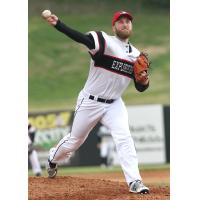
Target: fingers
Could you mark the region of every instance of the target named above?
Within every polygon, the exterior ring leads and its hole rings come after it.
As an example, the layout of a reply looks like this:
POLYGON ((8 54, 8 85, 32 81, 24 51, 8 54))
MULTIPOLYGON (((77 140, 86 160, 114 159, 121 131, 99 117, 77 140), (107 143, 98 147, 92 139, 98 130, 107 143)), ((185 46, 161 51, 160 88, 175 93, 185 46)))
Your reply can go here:
POLYGON ((58 20, 58 17, 54 14, 51 15, 51 16, 54 20, 58 20))
POLYGON ((51 25, 55 26, 57 24, 58 18, 55 14, 52 14, 48 17, 44 19, 51 25))
POLYGON ((144 76, 138 77, 137 82, 143 85, 147 85, 149 81, 149 76, 147 75, 148 76, 144 76))
POLYGON ((55 26, 57 24, 58 18, 56 16, 52 15, 48 18, 47 19, 48 23, 51 25, 55 26))
POLYGON ((148 78, 142 81, 141 82, 142 85, 147 85, 149 83, 149 79, 148 78))
POLYGON ((138 75, 136 81, 143 85, 144 85, 148 84, 149 80, 149 76, 146 70, 144 71, 143 71, 139 74, 138 75))
POLYGON ((148 76, 148 74, 147 70, 142 71, 140 72, 140 76, 143 77, 148 76))

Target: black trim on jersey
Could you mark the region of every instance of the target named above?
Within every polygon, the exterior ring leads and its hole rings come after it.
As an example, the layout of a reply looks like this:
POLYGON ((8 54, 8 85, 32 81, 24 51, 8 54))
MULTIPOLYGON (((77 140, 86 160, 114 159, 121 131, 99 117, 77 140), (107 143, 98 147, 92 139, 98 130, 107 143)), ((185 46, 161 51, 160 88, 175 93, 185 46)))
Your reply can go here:
POLYGON ((99 31, 97 32, 96 32, 98 37, 99 43, 99 47, 100 45, 99 50, 95 55, 96 56, 100 55, 100 56, 104 54, 105 48, 105 40, 102 34, 103 33, 99 31))
POLYGON ((100 67, 105 69, 116 73, 122 75, 126 76, 132 79, 133 79, 133 63, 131 62, 120 58, 107 55, 104 54, 105 48, 105 40, 102 34, 102 32, 96 32, 98 37, 99 45, 99 51, 95 54, 94 55, 90 54, 92 58, 94 61, 94 66, 96 67, 100 67))
POLYGON ((98 31, 96 33, 98 37, 99 47, 99 49, 94 55, 89 52, 93 60, 100 59, 100 57, 104 54, 105 46, 105 40, 102 34, 102 32, 98 31))
POLYGON ((110 71, 112 71, 118 74, 126 76, 132 79, 133 79, 133 63, 127 61, 116 57, 112 57, 108 55, 102 55, 101 59, 97 59, 94 64, 96 67, 100 67, 106 69, 110 71))
POLYGON ((132 51, 132 48, 129 42, 129 53, 133 52, 132 51))

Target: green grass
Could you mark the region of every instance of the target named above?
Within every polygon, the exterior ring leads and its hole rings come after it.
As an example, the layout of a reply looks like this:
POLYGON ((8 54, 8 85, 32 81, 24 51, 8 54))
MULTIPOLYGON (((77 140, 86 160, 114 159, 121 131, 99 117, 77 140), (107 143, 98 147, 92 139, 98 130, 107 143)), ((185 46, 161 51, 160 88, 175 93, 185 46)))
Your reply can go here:
MULTIPOLYGON (((73 108, 78 94, 83 87, 88 75, 90 58, 85 47, 71 40, 48 25, 40 16, 41 10, 46 8, 44 2, 40 4, 36 1, 30 1, 29 6, 30 10, 29 17, 29 85, 29 111, 34 111, 54 109, 73 108)), ((113 12, 120 9, 131 10, 134 12, 135 21, 134 22, 134 34, 131 38, 131 42, 142 51, 147 51, 152 61, 151 78, 151 86, 146 92, 142 93, 135 91, 132 83, 122 96, 127 104, 169 104, 169 67, 170 63, 169 58, 169 10, 141 9, 136 10, 135 5, 127 1, 117 4, 113 4, 114 1, 102 1, 98 5, 97 10, 97 1, 84 1, 85 4, 78 1, 65 1, 60 1, 60 4, 50 1, 49 6, 55 8, 54 11, 59 15, 60 19, 73 28, 78 30, 83 33, 92 30, 102 30, 112 35, 111 26, 111 18, 113 12), (82 15, 80 17, 80 11, 82 15)))
MULTIPOLYGON (((102 168, 98 166, 88 166, 84 167, 59 167, 59 176, 78 174, 86 174, 105 173, 122 172, 122 170, 120 166, 116 166, 112 168, 108 169, 102 168)), ((154 164, 150 165, 150 164, 148 165, 141 165, 139 166, 140 170, 169 170, 170 166, 169 164, 154 164)), ((28 171, 28 175, 30 176, 33 176, 33 173, 31 169, 28 171)), ((45 176, 47 176, 47 173, 45 169, 43 169, 43 173, 41 173, 45 176)))

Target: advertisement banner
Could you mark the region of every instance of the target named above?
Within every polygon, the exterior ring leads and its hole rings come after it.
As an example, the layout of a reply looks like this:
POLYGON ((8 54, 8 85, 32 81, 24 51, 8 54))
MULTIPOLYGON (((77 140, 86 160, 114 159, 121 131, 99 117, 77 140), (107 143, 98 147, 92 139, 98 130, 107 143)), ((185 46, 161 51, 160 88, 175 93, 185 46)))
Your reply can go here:
MULTIPOLYGON (((37 151, 39 159, 40 162, 42 166, 45 166, 48 156, 49 149, 51 148, 59 142, 70 130, 73 113, 72 111, 51 111, 53 112, 35 113, 30 113, 28 118, 29 122, 32 126, 36 128, 36 133, 34 141, 34 146, 37 151)), ((67 161, 62 164, 69 164, 71 160, 67 160, 67 161)))
POLYGON ((166 161, 165 150, 165 143, 163 109, 162 105, 143 105, 141 106, 129 106, 127 107, 129 118, 129 125, 132 136, 133 137, 136 149, 138 155, 139 163, 146 163, 150 164, 161 163, 165 163, 166 161))
MULTIPOLYGON (((163 106, 161 105, 142 105, 140 106, 127 106, 127 108, 129 119, 129 126, 134 142, 138 157, 139 164, 159 164, 166 162, 165 136, 163 106)), ((37 129, 35 138, 34 145, 38 153, 39 160, 42 166, 45 166, 48 157, 48 153, 49 149, 55 145, 68 133, 69 133, 73 117, 73 111, 52 111, 54 112, 36 113, 29 113, 29 122, 37 129)), ((97 140, 97 136, 92 138, 95 134, 99 130, 93 130, 95 133, 90 135, 86 141, 77 152, 72 155, 70 159, 60 164, 69 165, 88 165, 92 164, 97 163, 98 158, 95 157, 100 156, 97 148, 96 147, 97 140), (88 160, 86 159, 89 152, 94 152, 94 158, 88 160)), ((115 149, 113 149, 109 157, 112 161, 112 165, 119 165, 118 157, 115 149)))

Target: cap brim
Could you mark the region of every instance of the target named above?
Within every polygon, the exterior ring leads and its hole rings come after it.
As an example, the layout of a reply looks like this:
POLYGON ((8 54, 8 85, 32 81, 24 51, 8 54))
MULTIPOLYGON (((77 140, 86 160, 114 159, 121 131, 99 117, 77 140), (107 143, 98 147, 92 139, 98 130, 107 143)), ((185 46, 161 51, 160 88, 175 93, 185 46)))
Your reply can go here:
POLYGON ((119 17, 117 19, 118 21, 120 17, 126 17, 132 21, 133 19, 133 17, 129 14, 127 13, 126 13, 119 15, 119 17))

